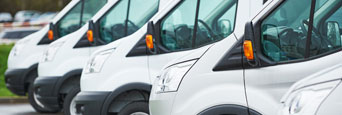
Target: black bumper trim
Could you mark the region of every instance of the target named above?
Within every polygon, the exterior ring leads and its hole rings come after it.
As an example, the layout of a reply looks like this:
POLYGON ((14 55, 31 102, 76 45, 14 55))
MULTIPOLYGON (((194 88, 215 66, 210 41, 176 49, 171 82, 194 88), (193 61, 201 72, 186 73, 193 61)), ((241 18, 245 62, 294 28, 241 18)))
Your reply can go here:
POLYGON ((59 109, 60 107, 58 97, 58 95, 55 95, 55 88, 56 84, 61 77, 39 77, 35 80, 34 84, 34 88, 36 96, 37 94, 37 98, 46 108, 53 109, 59 109))
POLYGON ((29 71, 28 67, 27 69, 7 69, 5 73, 5 79, 6 87, 13 93, 17 95, 23 96, 26 95, 25 83, 25 79, 26 75, 29 71))
POLYGON ((80 92, 75 98, 76 105, 77 111, 77 112, 82 114, 83 115, 99 115, 101 114, 102 106, 103 106, 106 99, 109 94, 113 92, 97 92, 93 91, 95 92, 80 92))

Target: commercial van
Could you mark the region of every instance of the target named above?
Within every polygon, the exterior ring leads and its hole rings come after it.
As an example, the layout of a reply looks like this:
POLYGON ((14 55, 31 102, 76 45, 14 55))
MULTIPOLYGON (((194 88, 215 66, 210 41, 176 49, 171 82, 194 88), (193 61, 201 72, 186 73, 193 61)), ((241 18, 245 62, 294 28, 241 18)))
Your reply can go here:
POLYGON ((249 18, 257 13, 257 9, 261 9, 263 5, 263 0, 217 0, 213 1, 205 0, 173 0, 164 9, 151 19, 151 21, 135 33, 127 37, 111 43, 96 51, 92 55, 87 65, 84 67, 81 78, 81 92, 75 97, 76 109, 79 114, 92 115, 98 115, 115 114, 120 115, 149 114, 148 102, 152 83, 155 79, 161 68, 170 61, 183 56, 192 54, 192 52, 204 52, 216 42, 226 39, 236 29, 241 29, 249 18))
POLYGON ((340 62, 341 52, 341 33, 339 32, 342 24, 340 18, 342 15, 342 1, 338 0, 273 0, 267 2, 261 12, 254 17, 242 28, 236 28, 233 34, 227 38, 209 48, 206 52, 197 52, 178 59, 166 65, 158 78, 154 83, 150 98, 150 108, 153 115, 191 115, 195 114, 200 115, 220 114, 265 115, 276 115, 281 106, 280 99, 290 87, 292 85, 299 80, 316 72, 335 65, 340 62))
MULTIPOLYGON (((104 45, 114 41, 118 41, 122 38, 131 34, 138 30, 149 21, 151 17, 155 15, 165 4, 165 0, 147 0, 149 1, 141 0, 109 0, 107 4, 101 9, 95 15, 90 21, 77 31, 57 40, 50 44, 46 51, 44 52, 41 60, 38 66, 38 77, 34 83, 34 94, 37 98, 39 103, 44 107, 55 110, 64 110, 64 114, 76 114, 74 98, 80 90, 80 79, 83 68, 92 52, 104 45)), ((95 66, 99 66, 96 63, 95 66)))
POLYGON ((283 105, 279 112, 279 115, 341 115, 342 111, 339 107, 341 105, 342 87, 341 83, 342 77, 340 73, 342 70, 342 64, 340 63, 328 68, 315 73, 295 83, 290 89, 283 97, 281 101, 282 105, 283 105))
POLYGON ((38 75, 37 71, 38 63, 44 51, 50 43, 64 36, 77 30, 89 20, 107 1, 105 0, 73 0, 61 11, 59 12, 51 22, 50 24, 44 27, 40 30, 18 41, 10 52, 8 60, 8 68, 5 74, 5 80, 7 88, 15 94, 18 95, 23 96, 27 94, 29 101, 33 107, 37 112, 55 112, 55 110, 47 109, 43 107, 39 106, 33 93, 33 83, 38 75))

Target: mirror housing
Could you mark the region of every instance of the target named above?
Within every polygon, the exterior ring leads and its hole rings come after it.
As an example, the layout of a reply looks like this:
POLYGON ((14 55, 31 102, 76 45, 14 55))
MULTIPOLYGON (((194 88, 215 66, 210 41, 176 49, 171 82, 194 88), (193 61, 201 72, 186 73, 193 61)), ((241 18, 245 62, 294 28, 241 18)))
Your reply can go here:
POLYGON ((251 22, 247 22, 245 25, 245 32, 243 46, 244 55, 247 59, 247 62, 250 63, 248 64, 252 66, 256 66, 258 65, 256 57, 255 39, 253 23, 251 22))
POLYGON ((156 42, 155 39, 156 36, 155 35, 154 25, 152 21, 148 22, 147 28, 147 32, 145 38, 147 49, 150 53, 155 54, 156 54, 156 48, 157 50, 155 43, 156 42))
POLYGON ((93 20, 90 20, 88 24, 89 24, 88 30, 86 34, 87 36, 87 38, 90 43, 91 44, 95 44, 96 42, 96 38, 98 37, 97 34, 98 33, 95 23, 94 24, 93 20))
POLYGON ((47 34, 50 41, 51 39, 51 41, 54 40, 55 36, 55 32, 54 25, 55 24, 51 23, 49 25, 49 30, 47 34))
POLYGON ((333 42, 334 47, 337 46, 341 46, 341 35, 339 26, 338 22, 334 21, 330 21, 326 23, 327 28, 326 33, 327 36, 329 41, 331 41, 332 44, 333 42))

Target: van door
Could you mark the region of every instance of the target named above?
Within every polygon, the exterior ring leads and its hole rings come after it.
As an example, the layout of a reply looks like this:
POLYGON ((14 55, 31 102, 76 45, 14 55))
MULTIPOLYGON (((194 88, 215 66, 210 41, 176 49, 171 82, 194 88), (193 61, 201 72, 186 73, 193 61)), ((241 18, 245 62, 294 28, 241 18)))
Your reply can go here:
POLYGON ((330 67, 340 62, 341 52, 341 36, 342 20, 341 22, 342 12, 341 1, 315 0, 286 0, 278 2, 280 5, 271 7, 272 12, 264 11, 265 12, 264 16, 259 16, 253 20, 254 28, 254 45, 256 49, 255 54, 255 63, 249 62, 245 68, 245 81, 247 98, 249 107, 255 110, 261 110, 265 112, 260 114, 267 114, 272 115, 277 114, 277 107, 279 107, 281 98, 291 85, 301 79, 307 76, 325 68, 330 67))
POLYGON ((155 26, 159 31, 159 33, 155 33, 157 37, 156 39, 157 43, 157 55, 150 55, 148 59, 151 81, 152 83, 154 79, 159 73, 161 68, 169 62, 180 57, 185 55, 193 51, 194 49, 202 47, 204 48, 208 48, 210 43, 211 44, 225 38, 232 33, 235 23, 236 12, 237 6, 237 0, 220 0, 210 1, 190 0, 182 1, 160 21, 156 22, 155 26))

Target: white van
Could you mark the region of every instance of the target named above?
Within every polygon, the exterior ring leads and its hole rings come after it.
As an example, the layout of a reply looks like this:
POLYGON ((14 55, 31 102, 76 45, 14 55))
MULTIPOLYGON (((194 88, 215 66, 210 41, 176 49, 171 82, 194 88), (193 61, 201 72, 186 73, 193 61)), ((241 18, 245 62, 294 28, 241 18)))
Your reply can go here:
POLYGON ((177 60, 165 66, 165 67, 153 86, 153 90, 150 97, 150 107, 152 114, 159 115, 189 115, 196 114, 200 115, 215 114, 234 114, 273 115, 277 114, 280 106, 279 100, 292 84, 304 77, 323 69, 340 63, 341 52, 341 33, 339 32, 342 24, 340 18, 342 17, 341 0, 312 0, 298 0, 273 0, 267 2, 265 8, 245 26, 245 31, 241 28, 237 28, 232 35, 211 47, 205 53, 197 52, 177 60))
POLYGON ((28 36, 18 41, 14 47, 9 55, 8 62, 8 68, 5 74, 5 80, 7 88, 11 90, 15 94, 23 96, 28 92, 28 98, 34 109, 38 112, 55 112, 55 110, 45 109, 41 107, 37 104, 33 95, 33 82, 37 76, 37 71, 38 63, 44 50, 46 50, 48 44, 57 39, 77 30, 89 20, 106 2, 106 0, 72 0, 51 22, 51 23, 39 31, 28 36), (95 1, 97 3, 92 3, 95 1))
POLYGON ((109 44, 92 54, 92 55, 82 74, 81 81, 81 92, 77 95, 75 100, 77 111, 82 114, 97 115, 116 114, 120 115, 141 114, 149 114, 148 102, 151 89, 151 85, 162 67, 170 61, 185 55, 190 55, 193 51, 205 52, 212 44, 225 38, 231 34, 236 29, 241 30, 246 22, 253 14, 257 13, 256 10, 262 8, 263 4, 263 0, 242 0, 238 2, 237 0, 217 0, 213 1, 185 0, 172 0, 165 9, 160 12, 144 27, 132 35, 109 44))
POLYGON ((47 108, 58 110, 64 108, 64 114, 75 114, 76 112, 75 108, 74 97, 80 90, 79 84, 82 70, 87 61, 90 56, 90 54, 102 46, 114 41, 120 41, 120 39, 129 35, 135 32, 145 25, 158 11, 164 4, 158 2, 164 2, 167 0, 120 0, 122 1, 114 0, 109 0, 107 4, 92 18, 90 22, 77 31, 57 40, 50 44, 48 48, 44 53, 38 67, 38 77, 34 83, 34 93, 41 105, 47 108))
POLYGON ((293 85, 287 93, 283 97, 281 101, 283 105, 281 110, 279 111, 280 115, 341 115, 342 111, 340 108, 342 101, 341 97, 342 95, 342 87, 341 83, 342 77, 341 75, 342 67, 341 63, 318 72, 310 76, 299 81, 293 85))

